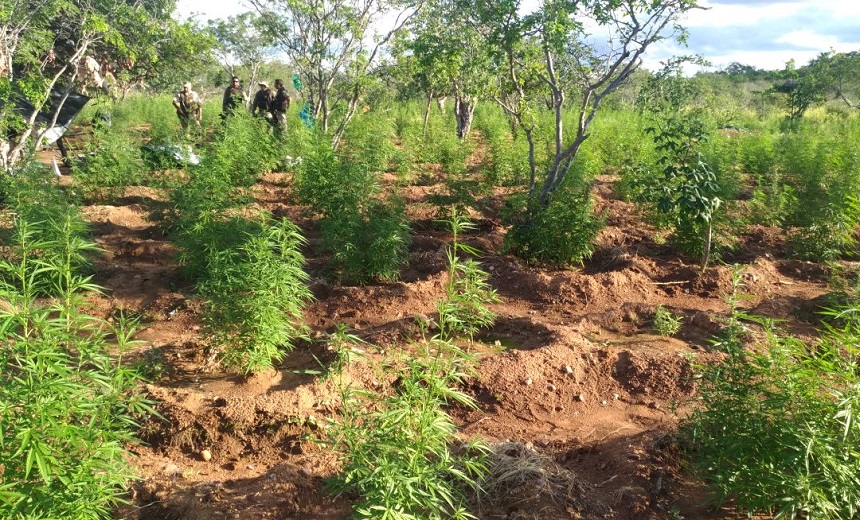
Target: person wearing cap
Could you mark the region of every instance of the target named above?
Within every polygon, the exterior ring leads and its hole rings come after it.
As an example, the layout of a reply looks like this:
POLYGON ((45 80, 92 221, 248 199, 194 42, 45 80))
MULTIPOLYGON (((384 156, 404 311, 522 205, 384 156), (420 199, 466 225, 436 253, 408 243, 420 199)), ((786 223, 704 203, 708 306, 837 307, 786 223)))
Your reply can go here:
POLYGON ((268 84, 264 81, 258 82, 259 89, 255 95, 251 110, 252 115, 260 117, 265 117, 268 121, 273 117, 270 111, 273 99, 272 93, 269 89, 268 84))
POLYGON ((192 90, 192 86, 190 82, 186 82, 181 91, 177 93, 173 100, 173 104, 177 111, 177 115, 184 131, 188 131, 189 121, 193 120, 195 125, 199 128, 202 117, 202 104, 198 94, 192 90))
POLYGON ((225 119, 235 111, 238 106, 245 106, 247 99, 241 87, 241 83, 240 78, 233 76, 231 81, 231 85, 225 89, 222 102, 222 111, 221 115, 222 119, 225 119))

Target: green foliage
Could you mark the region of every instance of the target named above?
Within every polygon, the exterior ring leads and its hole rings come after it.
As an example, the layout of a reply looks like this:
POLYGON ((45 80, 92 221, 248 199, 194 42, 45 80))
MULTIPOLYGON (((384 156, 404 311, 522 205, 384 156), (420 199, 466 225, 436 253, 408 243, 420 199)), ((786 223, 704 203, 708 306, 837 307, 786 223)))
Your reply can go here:
POLYGON ((79 311, 85 292, 99 289, 78 273, 74 257, 95 247, 71 233, 52 239, 39 238, 38 223, 27 221, 36 213, 21 213, 17 215, 16 254, 0 259, 0 271, 14 276, 0 282, 0 299, 8 303, 0 308, 0 363, 4 368, 0 377, 0 476, 5 484, 0 491, 0 517, 14 519, 43 518, 107 518, 113 505, 122 500, 132 475, 125 446, 135 441, 133 434, 138 416, 151 411, 147 402, 133 394, 139 375, 123 366, 122 355, 129 348, 134 329, 130 322, 121 318, 114 326, 79 311), (35 300, 35 296, 43 290, 39 278, 45 271, 53 275, 56 300, 35 300), (59 251, 63 254, 38 254, 42 250, 59 251))
POLYGON ((777 167, 787 185, 791 186, 794 196, 785 221, 785 226, 798 228, 792 237, 791 243, 794 253, 801 258, 825 260, 837 258, 841 255, 852 250, 855 244, 854 230, 860 221, 860 208, 855 195, 860 189, 860 159, 851 143, 860 133, 860 125, 852 121, 834 121, 827 125, 813 125, 808 121, 804 121, 804 132, 783 135, 776 144, 777 167))
POLYGON ((223 131, 210 146, 203 162, 177 181, 170 191, 172 209, 167 222, 180 251, 179 259, 187 276, 196 282, 198 293, 207 303, 206 321, 213 331, 213 338, 224 365, 244 373, 256 372, 272 366, 303 332, 300 324, 302 309, 310 296, 303 267, 304 261, 300 251, 305 241, 290 221, 274 221, 269 215, 250 208, 250 190, 258 175, 274 164, 280 151, 265 131, 264 123, 242 114, 236 114, 226 120, 223 131))
POLYGON ((382 398, 377 392, 345 388, 340 420, 332 423, 327 432, 328 442, 341 456, 343 467, 341 474, 329 484, 336 493, 357 490, 363 498, 354 505, 356 517, 365 519, 430 520, 475 518, 466 510, 464 488, 475 488, 486 469, 486 446, 476 441, 454 449, 456 427, 444 408, 457 404, 472 408, 476 407, 471 397, 457 389, 468 375, 467 368, 475 361, 453 344, 435 338, 425 345, 422 355, 407 359, 403 368, 398 371, 397 391, 382 398))
POLYGON ((490 193, 489 186, 483 183, 481 179, 464 170, 458 172, 448 173, 444 180, 444 192, 431 194, 428 198, 431 204, 435 205, 438 210, 438 218, 443 219, 448 218, 450 210, 461 214, 469 208, 477 207, 479 198, 490 193))
POLYGON ((474 225, 455 211, 449 221, 453 235, 452 244, 447 250, 448 262, 448 280, 445 287, 446 291, 445 298, 437 303, 439 318, 440 337, 450 339, 459 334, 466 334, 471 339, 479 330, 493 326, 497 315, 486 306, 500 301, 496 292, 488 283, 488 274, 480 268, 480 264, 471 257, 478 254, 477 250, 460 241, 461 234, 474 229, 474 225), (459 254, 470 255, 469 259, 461 260, 459 254))
POLYGON ((648 126, 643 116, 632 110, 622 111, 618 110, 610 111, 604 110, 595 118, 594 127, 594 133, 587 144, 594 152, 603 169, 612 172, 617 172, 632 164, 650 164, 656 162, 653 140, 648 139, 644 129, 648 126))
POLYGON ((120 131, 104 128, 96 130, 85 148, 87 154, 83 160, 71 169, 75 179, 75 186, 82 189, 86 198, 93 201, 111 202, 123 195, 126 187, 132 186, 147 185, 151 177, 147 175, 137 140, 120 131))
POLYGON ((225 120, 223 132, 204 150, 202 162, 197 169, 203 172, 216 171, 229 174, 229 181, 232 186, 245 187, 253 185, 259 175, 272 169, 279 159, 279 151, 272 137, 268 132, 266 122, 243 112, 238 112, 225 120))
POLYGON ((305 243, 298 230, 290 221, 254 223, 240 221, 212 222, 213 228, 206 233, 213 237, 232 236, 231 244, 220 244, 210 249, 204 259, 206 264, 205 275, 197 284, 199 295, 206 300, 209 312, 205 316, 206 322, 214 330, 216 343, 223 349, 222 362, 227 368, 235 368, 245 373, 258 372, 281 360, 285 351, 291 349, 292 342, 302 336, 301 316, 305 303, 312 298, 307 285, 308 275, 303 271, 304 259, 299 249, 305 243))
POLYGON ((860 404, 860 380, 856 368, 858 329, 849 327, 842 330, 828 329, 815 347, 792 337, 780 335, 767 320, 755 319, 765 327, 766 341, 752 349, 744 349, 744 329, 739 320, 752 318, 735 311, 718 346, 727 356, 720 362, 699 367, 699 407, 683 422, 682 433, 688 443, 694 467, 714 491, 717 504, 729 499, 746 512, 764 511, 788 518, 844 519, 857 517, 860 496, 860 424, 854 415, 860 404))
POLYGON ((338 157, 326 139, 320 139, 314 151, 303 161, 296 187, 298 197, 322 215, 320 222, 323 249, 333 253, 333 268, 336 278, 358 284, 374 281, 390 281, 398 278, 400 269, 407 259, 409 229, 402 205, 395 200, 383 200, 378 195, 380 187, 364 163, 338 157))
POLYGON ((546 204, 541 203, 536 200, 531 201, 530 208, 525 207, 527 200, 520 198, 514 198, 510 200, 512 204, 511 214, 505 219, 513 225, 505 239, 505 249, 528 261, 536 261, 562 265, 581 265, 592 253, 594 249, 593 242, 603 225, 603 219, 594 215, 591 194, 591 183, 583 180, 577 175, 570 175, 564 184, 546 204))
POLYGON ((42 296, 70 295, 89 286, 90 277, 82 274, 89 267, 91 257, 98 247, 86 238, 88 227, 76 208, 58 187, 56 179, 50 172, 36 168, 30 168, 14 177, 7 177, 4 189, 7 203, 14 213, 13 224, 8 244, 9 248, 0 275, 2 281, 31 298, 42 296))
POLYGON ((825 100, 827 84, 826 78, 815 69, 807 68, 797 71, 786 66, 786 73, 788 78, 773 85, 772 91, 784 96, 786 107, 788 111, 787 120, 787 128, 791 129, 803 116, 810 107, 825 100))
POLYGON ((653 327, 655 332, 661 336, 668 337, 673 336, 679 332, 682 324, 682 318, 674 314, 661 305, 658 305, 655 309, 653 319, 653 327))
POLYGON ((323 247, 333 253, 333 267, 338 279, 360 284, 376 281, 392 281, 399 278, 401 268, 407 260, 410 229, 402 205, 396 202, 387 202, 373 199, 351 207, 344 207, 323 219, 320 223, 323 247))
POLYGON ((715 213, 722 203, 716 177, 699 150, 699 144, 708 138, 703 122, 695 119, 682 119, 672 117, 662 122, 660 127, 648 128, 648 132, 652 134, 659 155, 658 165, 662 167, 662 177, 654 180, 645 198, 655 204, 655 210, 672 221, 674 229, 673 241, 686 253, 701 255, 703 266, 707 265, 710 255, 715 213))
POLYGON ((394 132, 392 121, 377 114, 361 116, 353 119, 344 136, 345 145, 352 160, 361 162, 371 172, 387 171, 396 149, 393 144, 394 132))
POLYGON ((295 190, 300 201, 310 206, 315 211, 323 215, 337 217, 342 210, 356 207, 361 202, 374 197, 379 191, 378 183, 365 164, 342 159, 335 153, 325 136, 319 136, 316 140, 315 146, 303 159, 295 185, 295 190))

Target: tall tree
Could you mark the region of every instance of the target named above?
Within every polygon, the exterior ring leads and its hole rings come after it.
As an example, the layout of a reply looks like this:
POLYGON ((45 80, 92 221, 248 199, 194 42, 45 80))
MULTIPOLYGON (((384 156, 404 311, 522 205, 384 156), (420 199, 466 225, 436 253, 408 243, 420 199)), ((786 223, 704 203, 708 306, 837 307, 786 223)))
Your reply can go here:
POLYGON ((681 14, 698 7, 695 0, 544 0, 536 11, 524 15, 523 0, 478 0, 473 13, 495 50, 499 76, 496 99, 517 124, 525 129, 530 146, 530 200, 547 205, 552 194, 561 186, 589 133, 589 128, 606 97, 617 89, 641 66, 644 53, 653 44, 670 36, 683 40, 685 33, 677 23, 681 14), (543 104, 549 105, 554 114, 552 159, 541 180, 537 178, 532 131, 536 125, 534 113, 543 104), (565 132, 563 110, 568 100, 575 106, 576 126, 570 138, 565 132))
POLYGON ((819 78, 822 85, 831 91, 849 107, 860 110, 860 51, 854 51, 846 53, 838 53, 831 51, 820 55, 808 65, 809 73, 819 78))
POLYGON ((215 54, 222 67, 231 77, 239 75, 239 69, 247 71, 249 76, 245 85, 245 92, 247 100, 252 97, 252 89, 256 86, 262 66, 277 54, 276 45, 266 32, 264 23, 261 16, 251 11, 225 19, 209 20, 208 29, 215 39, 217 43, 214 49, 215 54))
POLYGON ((488 95, 491 78, 490 55, 484 37, 462 14, 458 8, 456 0, 434 0, 429 2, 410 26, 411 37, 405 46, 408 55, 414 56, 416 71, 427 93, 427 109, 425 113, 425 122, 434 96, 453 96, 455 101, 455 113, 458 137, 465 138, 470 131, 473 113, 479 99, 488 95))
POLYGON ((315 118, 325 131, 332 131, 333 144, 338 144, 348 122, 355 114, 368 77, 378 64, 384 47, 422 7, 423 0, 283 0, 248 0, 263 17, 270 32, 298 69, 313 105, 315 118), (377 31, 389 15, 395 15, 393 23, 381 32, 377 31), (332 118, 335 112, 340 114, 339 121, 333 123, 332 118))
POLYGON ((808 109, 814 105, 823 102, 826 98, 826 94, 829 83, 827 72, 815 67, 803 67, 797 70, 794 59, 787 61, 784 69, 781 73, 783 79, 774 84, 771 91, 784 96, 786 107, 788 111, 788 123, 795 123, 800 120, 808 109))

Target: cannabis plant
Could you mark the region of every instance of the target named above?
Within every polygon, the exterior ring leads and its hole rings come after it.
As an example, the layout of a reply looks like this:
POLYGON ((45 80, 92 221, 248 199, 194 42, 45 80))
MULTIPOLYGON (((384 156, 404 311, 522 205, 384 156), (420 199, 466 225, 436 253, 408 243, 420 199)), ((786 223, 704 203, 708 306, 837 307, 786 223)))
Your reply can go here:
POLYGON ((367 519, 430 520, 475 518, 466 509, 466 489, 475 489, 486 470, 487 446, 477 441, 463 445, 455 440, 456 427, 444 408, 455 404, 475 408, 474 400, 457 388, 468 374, 466 368, 473 362, 467 354, 448 342, 435 339, 425 345, 421 356, 407 360, 404 367, 398 371, 398 387, 395 393, 381 398, 377 392, 343 388, 342 417, 328 428, 327 442, 341 455, 343 466, 341 474, 329 483, 331 489, 339 493, 355 489, 362 497, 354 506, 356 517, 367 519))
POLYGON ((480 264, 472 258, 478 255, 478 251, 460 240, 462 233, 474 229, 474 224, 455 211, 449 221, 453 236, 452 245, 447 249, 448 265, 448 278, 445 298, 437 303, 441 338, 451 339, 458 334, 466 334, 471 338, 480 330, 492 326, 497 315, 486 306, 500 301, 496 292, 488 283, 488 274, 480 268, 480 264), (459 258, 461 254, 470 256, 465 260, 459 258))
POLYGON ((65 245, 38 239, 25 213, 17 217, 16 254, 0 259, 0 268, 7 276, 0 281, 0 366, 4 366, 0 378, 0 517, 14 519, 45 518, 107 518, 113 505, 121 501, 132 473, 125 446, 136 441, 133 434, 138 417, 151 411, 149 404, 136 394, 137 374, 123 366, 123 355, 130 345, 134 330, 130 323, 121 319, 113 326, 82 312, 82 299, 87 291, 98 290, 87 277, 76 273, 75 252, 94 248, 91 243, 74 242, 67 233, 65 245), (35 299, 43 290, 40 280, 42 273, 51 273, 55 299, 35 299), (44 247, 61 254, 40 254, 44 247))
MULTIPOLYGON (((229 246, 217 245, 208 250, 204 259, 206 272, 197 283, 197 291, 207 303, 209 310, 204 319, 214 332, 216 342, 221 349, 222 361, 225 366, 245 373, 256 372, 269 367, 282 359, 284 354, 303 333, 301 317, 304 306, 312 297, 307 285, 308 276, 303 269, 304 259, 299 249, 305 243, 297 227, 287 220, 276 222, 269 221, 246 226, 229 246)), ((237 231, 236 225, 221 228, 222 232, 237 231)))
POLYGON ((671 312, 661 305, 658 305, 654 311, 653 322, 654 331, 658 334, 665 337, 673 336, 679 332, 682 322, 681 318, 675 315, 671 312))
POLYGON ((857 517, 860 511, 860 425, 855 415, 860 405, 860 377, 856 369, 860 330, 852 326, 840 330, 826 329, 816 345, 809 345, 776 329, 769 320, 748 316, 735 309, 722 336, 715 346, 726 353, 721 362, 697 366, 699 381, 698 407, 683 421, 681 432, 686 441, 693 466, 713 491, 716 504, 731 499, 735 505, 750 513, 762 511, 786 518, 844 519, 857 517), (766 333, 764 342, 752 348, 744 348, 746 327, 741 320, 758 322, 766 333))
POLYGON ((126 187, 147 184, 151 177, 146 174, 146 170, 138 143, 128 134, 113 129, 98 128, 85 148, 86 155, 73 166, 72 171, 75 181, 75 186, 83 190, 84 197, 89 200, 112 202, 124 194, 126 187))
POLYGON ((520 197, 513 197, 509 200, 511 210, 504 220, 512 226, 505 238, 505 249, 530 262, 542 262, 564 266, 581 265, 594 251, 594 241, 604 222, 602 218, 594 214, 591 192, 591 183, 578 174, 568 175, 563 185, 544 204, 535 199, 531 200, 520 197))
POLYGON ((387 202, 372 200, 356 204, 351 207, 344 207, 337 212, 323 218, 320 223, 322 239, 322 247, 333 254, 333 269, 338 279, 360 284, 376 281, 395 281, 400 275, 400 270, 407 260, 410 228, 402 205, 396 202, 387 202))

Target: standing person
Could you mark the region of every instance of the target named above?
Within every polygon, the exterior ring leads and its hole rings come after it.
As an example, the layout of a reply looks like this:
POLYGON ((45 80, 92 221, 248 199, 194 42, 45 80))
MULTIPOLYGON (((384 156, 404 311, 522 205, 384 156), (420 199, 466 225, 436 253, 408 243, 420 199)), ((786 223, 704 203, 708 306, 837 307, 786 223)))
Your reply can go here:
POLYGON ((274 132, 277 137, 281 137, 286 129, 286 118, 285 114, 289 108, 291 103, 291 99, 287 92, 281 79, 276 79, 274 84, 276 91, 271 107, 273 118, 272 124, 274 128, 274 132))
POLYGON ((259 87, 260 87, 254 98, 251 110, 252 115, 259 117, 264 117, 270 121, 272 117, 271 110, 271 106, 273 99, 272 93, 269 88, 266 82, 262 81, 258 83, 259 87))
POLYGON ((230 85, 225 89, 222 102, 222 111, 221 116, 222 120, 225 119, 235 111, 237 107, 242 106, 244 107, 247 99, 241 87, 241 82, 239 78, 233 75, 230 85))
POLYGON ((193 120, 195 125, 199 130, 202 117, 202 104, 198 94, 192 90, 192 86, 190 82, 186 82, 181 91, 177 93, 173 100, 173 104, 177 111, 177 115, 184 132, 188 130, 189 120, 193 120))

